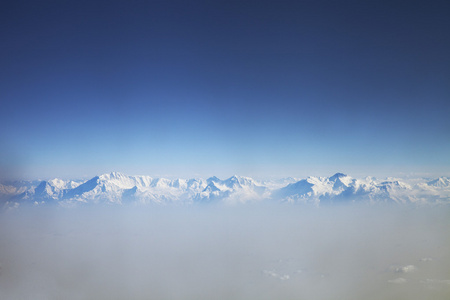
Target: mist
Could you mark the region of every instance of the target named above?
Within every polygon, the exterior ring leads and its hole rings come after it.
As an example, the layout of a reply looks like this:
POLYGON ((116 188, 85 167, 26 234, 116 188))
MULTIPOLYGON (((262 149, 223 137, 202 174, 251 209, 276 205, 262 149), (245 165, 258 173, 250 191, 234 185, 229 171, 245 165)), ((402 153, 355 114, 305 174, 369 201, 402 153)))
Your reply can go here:
POLYGON ((4 212, 0 216, 0 299, 448 299, 450 295, 450 210, 447 206, 431 207, 393 206, 349 206, 311 207, 291 205, 266 206, 262 205, 243 205, 234 207, 88 207, 71 209, 40 207, 4 212))

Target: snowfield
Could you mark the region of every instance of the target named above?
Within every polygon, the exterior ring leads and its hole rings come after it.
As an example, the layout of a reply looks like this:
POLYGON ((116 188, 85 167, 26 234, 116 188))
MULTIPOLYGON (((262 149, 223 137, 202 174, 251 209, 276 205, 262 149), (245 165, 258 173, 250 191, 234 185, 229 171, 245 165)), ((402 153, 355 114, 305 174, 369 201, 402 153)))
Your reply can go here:
POLYGON ((450 203, 450 179, 446 177, 441 177, 433 179, 401 179, 397 178, 379 179, 372 177, 357 179, 341 173, 337 173, 330 177, 310 177, 299 180, 292 178, 260 182, 249 177, 235 176, 222 180, 216 177, 172 180, 164 178, 153 178, 149 176, 131 176, 116 172, 96 176, 87 181, 54 179, 46 181, 31 181, 5 182, 0 184, 0 198, 5 208, 15 207, 25 204, 39 205, 46 204, 56 204, 69 207, 82 204, 130 204, 191 205, 197 203, 216 203, 231 204, 261 202, 278 202, 311 204, 316 205, 334 203, 362 202, 373 203, 393 203, 440 204, 450 203))

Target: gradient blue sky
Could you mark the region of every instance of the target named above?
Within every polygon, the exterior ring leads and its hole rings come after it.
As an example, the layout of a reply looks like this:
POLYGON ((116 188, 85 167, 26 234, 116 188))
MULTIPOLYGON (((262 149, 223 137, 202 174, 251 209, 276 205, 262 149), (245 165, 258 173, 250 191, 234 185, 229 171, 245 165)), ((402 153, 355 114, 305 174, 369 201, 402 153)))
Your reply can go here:
POLYGON ((358 175, 387 175, 405 172, 450 174, 450 1, 266 1, 3 1, 0 7, 0 79, 1 175, 30 178, 85 177, 111 171, 158 176, 229 176, 235 173, 254 177, 281 176, 328 175, 337 171, 358 175))

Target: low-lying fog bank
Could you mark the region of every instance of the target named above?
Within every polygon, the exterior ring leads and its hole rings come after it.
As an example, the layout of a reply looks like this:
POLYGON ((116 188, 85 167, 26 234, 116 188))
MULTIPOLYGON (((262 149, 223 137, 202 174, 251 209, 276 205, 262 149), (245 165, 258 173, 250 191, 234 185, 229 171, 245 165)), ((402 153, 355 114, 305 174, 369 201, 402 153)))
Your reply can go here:
POLYGON ((118 207, 114 208, 96 207, 70 210, 58 208, 36 208, 0 214, 0 299, 254 299, 450 299, 450 208, 446 206, 414 208, 407 206, 365 207, 343 206, 314 208, 299 206, 264 207, 254 206, 235 207, 133 208, 118 207))

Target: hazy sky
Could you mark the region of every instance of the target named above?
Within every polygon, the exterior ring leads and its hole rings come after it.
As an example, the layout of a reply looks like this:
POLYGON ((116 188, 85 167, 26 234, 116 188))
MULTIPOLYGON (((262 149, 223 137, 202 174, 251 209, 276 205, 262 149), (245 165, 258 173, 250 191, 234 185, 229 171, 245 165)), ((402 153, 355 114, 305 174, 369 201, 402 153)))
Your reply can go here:
POLYGON ((111 171, 158 176, 229 176, 234 173, 251 176, 277 176, 330 175, 337 171, 362 174, 410 172, 449 173, 450 164, 450 3, 446 1, 167 1, 3 1, 0 7, 0 129, 1 173, 13 176, 38 177, 83 177, 111 171))

